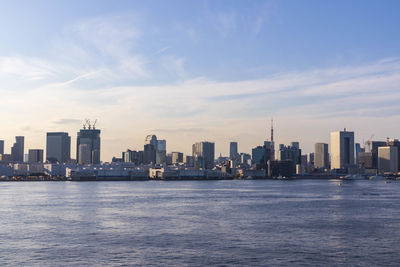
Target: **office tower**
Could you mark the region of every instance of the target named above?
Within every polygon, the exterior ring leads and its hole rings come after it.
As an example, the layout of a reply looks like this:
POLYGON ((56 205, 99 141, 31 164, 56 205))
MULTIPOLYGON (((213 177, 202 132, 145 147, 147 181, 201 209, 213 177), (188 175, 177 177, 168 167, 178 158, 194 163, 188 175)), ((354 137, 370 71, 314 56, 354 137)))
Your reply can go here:
POLYGON ((383 173, 384 172, 391 172, 393 173, 398 171, 398 147, 394 146, 388 146, 384 147, 379 147, 378 150, 378 168, 379 172, 383 173))
POLYGON ((184 162, 187 167, 194 167, 194 157, 192 156, 186 155, 184 158, 184 162))
POLYGON ((366 148, 370 151, 364 151, 367 152, 371 152, 372 158, 372 164, 370 168, 377 169, 378 167, 378 148, 387 146, 387 145, 386 141, 373 141, 371 142, 367 142, 368 147, 367 145, 366 148))
POLYGON ((331 169, 346 169, 350 167, 354 167, 354 132, 349 132, 344 129, 344 131, 332 132, 330 137, 331 141, 331 169))
POLYGON ((236 142, 230 142, 230 159, 236 159, 238 156, 238 143, 236 142))
POLYGON ((0 155, 3 155, 4 153, 4 140, 0 140, 0 155))
POLYGON ((95 129, 89 122, 88 126, 84 125, 83 129, 79 130, 81 131, 77 133, 77 162, 81 164, 100 164, 100 151, 101 144, 100 135, 101 131, 99 129, 95 129), (80 156, 84 156, 86 158, 81 158, 80 156), (85 144, 87 146, 81 146, 85 144))
POLYGON ((278 159, 281 161, 291 161, 292 163, 292 170, 294 174, 296 171, 296 165, 302 163, 301 152, 300 145, 299 147, 299 142, 291 142, 290 146, 286 146, 282 144, 279 145, 278 159))
POLYGON ((359 156, 362 151, 361 146, 359 143, 355 143, 355 162, 356 166, 359 166, 359 156))
MULTIPOLYGON (((398 162, 397 165, 399 169, 400 167, 400 141, 397 139, 388 139, 387 141, 387 145, 391 147, 397 147, 397 151, 398 155, 397 158, 398 162)), ((398 168, 395 172, 400 171, 398 168)))
POLYGON ((313 151, 312 153, 308 153, 307 156, 307 163, 313 165, 314 165, 315 157, 315 155, 313 151))
POLYGON ((133 151, 128 149, 127 151, 122 153, 122 161, 124 162, 128 162, 133 163, 136 165, 144 164, 143 163, 143 151, 133 151))
POLYGON ((24 137, 22 136, 16 136, 16 141, 11 149, 12 161, 17 162, 23 162, 24 160, 24 137))
POLYGON ((243 164, 247 166, 249 165, 249 161, 251 160, 251 155, 246 153, 240 153, 240 164, 243 164))
POLYGON ((78 164, 91 164, 92 162, 92 152, 91 147, 89 144, 83 143, 81 144, 79 144, 78 151, 78 164))
POLYGON ((156 160, 156 164, 162 164, 166 163, 166 140, 157 140, 156 160))
POLYGON ((258 146, 252 149, 251 164, 257 169, 261 169, 266 167, 266 151, 264 146, 258 146))
MULTIPOLYGON (((373 153, 371 152, 360 152, 359 157, 359 166, 368 169, 375 169, 378 167, 373 167, 373 153)), ((376 162, 378 162, 378 156, 376 159, 376 162)))
POLYGON ((28 152, 28 162, 31 163, 43 163, 43 150, 41 149, 29 149, 28 152))
POLYGON ((171 154, 172 160, 171 158, 172 164, 184 163, 183 162, 183 153, 179 152, 172 152, 171 154))
POLYGON ((51 163, 65 163, 70 161, 71 145, 71 139, 67 132, 49 132, 47 133, 46 142, 46 160, 51 163))
POLYGON ((327 169, 329 166, 329 159, 328 144, 324 143, 317 143, 315 144, 314 159, 314 167, 318 169, 327 169))
POLYGON ((154 135, 147 135, 145 139, 143 155, 144 159, 143 158, 144 164, 155 164, 156 162, 156 157, 158 144, 157 137, 154 135))
POLYGON ((194 167, 198 169, 211 169, 214 167, 215 155, 215 144, 211 142, 199 142, 192 145, 192 153, 194 161, 194 167))

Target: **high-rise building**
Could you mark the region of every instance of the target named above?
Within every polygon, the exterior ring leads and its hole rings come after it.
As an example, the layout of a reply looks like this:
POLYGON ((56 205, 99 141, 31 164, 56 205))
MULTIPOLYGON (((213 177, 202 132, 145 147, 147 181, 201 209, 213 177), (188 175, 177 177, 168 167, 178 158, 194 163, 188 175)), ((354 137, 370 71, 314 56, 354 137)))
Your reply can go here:
POLYGON ((379 147, 378 150, 378 168, 379 172, 383 173, 384 172, 397 172, 398 170, 398 148, 395 146, 387 146, 385 147, 379 147))
POLYGON ((86 143, 81 143, 83 144, 79 144, 78 151, 78 164, 91 164, 92 162, 92 153, 90 145, 86 143))
POLYGON ((127 151, 122 153, 122 161, 124 162, 128 162, 133 163, 136 165, 144 164, 143 163, 143 151, 138 151, 130 150, 128 149, 127 151))
POLYGON ((398 139, 388 139, 387 141, 387 145, 391 147, 397 147, 397 154, 398 152, 397 161, 398 159, 397 167, 398 167, 397 171, 400 171, 400 142, 398 139))
POLYGON ((266 158, 266 151, 265 146, 258 146, 252 149, 251 164, 257 169, 265 169, 267 161, 266 158))
POLYGON ((238 158, 238 143, 236 142, 230 142, 230 159, 234 159, 238 158))
POLYGON ((355 162, 356 166, 359 166, 359 160, 360 154, 362 151, 360 143, 355 143, 355 162))
POLYGON ((317 143, 315 144, 314 159, 314 167, 318 169, 325 169, 329 167, 329 159, 328 144, 324 143, 317 143))
POLYGON ((371 152, 372 158, 372 164, 370 168, 377 169, 378 167, 378 148, 381 147, 387 146, 387 142, 385 141, 372 141, 373 142, 369 143, 370 145, 371 146, 367 146, 368 150, 364 152, 371 152))
POLYGON ((162 164, 166 163, 166 140, 157 140, 156 160, 156 164, 162 164))
POLYGON ((71 145, 71 139, 67 132, 49 132, 47 133, 46 144, 46 160, 52 163, 65 163, 70 161, 71 145))
POLYGON ((12 161, 19 162, 23 162, 24 160, 24 136, 16 136, 16 141, 11 149, 12 161))
POLYGON ((171 154, 172 160, 171 158, 172 164, 184 163, 183 162, 183 153, 179 152, 172 152, 171 154))
POLYGON ((29 163, 43 163, 43 150, 41 149, 29 149, 28 152, 29 157, 28 160, 29 163))
POLYGON ((156 162, 156 157, 158 145, 157 137, 154 135, 147 135, 145 139, 143 154, 143 158, 144 164, 155 164, 156 162))
POLYGON ((4 140, 0 140, 0 154, 3 155, 4 153, 4 140))
MULTIPOLYGON (((361 167, 367 169, 375 169, 378 167, 373 167, 373 153, 371 152, 360 152, 359 157, 359 167, 361 167)), ((376 161, 377 163, 377 160, 376 161)))
POLYGON ((344 129, 344 131, 334 132, 331 133, 331 144, 330 142, 331 150, 331 169, 346 169, 350 167, 354 167, 354 159, 355 161, 354 152, 354 132, 349 132, 344 129))
POLYGON ((83 164, 100 164, 100 148, 101 144, 100 135, 101 131, 90 126, 81 130, 77 134, 77 162, 85 162, 83 164), (80 156, 84 156, 85 158, 81 160, 80 156), (81 149, 81 145, 87 145, 83 146, 81 149), (86 160, 88 156, 89 160, 86 160))
POLYGON ((215 155, 215 144, 211 142, 199 142, 192 145, 192 151, 194 162, 194 167, 198 169, 211 169, 214 167, 215 155))
POLYGON ((296 171, 296 165, 301 164, 302 162, 301 154, 301 150, 299 144, 299 142, 291 142, 290 146, 286 146, 282 144, 279 145, 278 159, 281 161, 291 161, 292 163, 292 170, 294 174, 296 171))

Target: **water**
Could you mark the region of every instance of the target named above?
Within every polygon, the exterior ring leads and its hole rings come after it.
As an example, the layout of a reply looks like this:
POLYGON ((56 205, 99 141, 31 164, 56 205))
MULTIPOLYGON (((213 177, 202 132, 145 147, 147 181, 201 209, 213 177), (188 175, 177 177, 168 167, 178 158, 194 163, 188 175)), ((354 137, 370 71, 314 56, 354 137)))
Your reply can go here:
POLYGON ((307 180, 289 181, 254 180, 248 181, 90 182, 16 182, 0 183, 0 264, 16 266, 105 265, 188 266, 211 265, 245 265, 250 266, 273 265, 320 265, 374 266, 398 265, 400 261, 399 245, 400 241, 400 182, 386 183, 382 181, 346 181, 340 186, 338 181, 307 180))

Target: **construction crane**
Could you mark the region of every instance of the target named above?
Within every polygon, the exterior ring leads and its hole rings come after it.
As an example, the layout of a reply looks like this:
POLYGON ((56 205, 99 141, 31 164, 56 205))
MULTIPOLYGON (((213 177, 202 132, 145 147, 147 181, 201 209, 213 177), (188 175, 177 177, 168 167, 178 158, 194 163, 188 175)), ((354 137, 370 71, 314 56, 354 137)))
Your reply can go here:
POLYGON ((368 146, 368 151, 371 151, 371 147, 373 136, 374 138, 374 134, 372 134, 370 138, 363 144, 366 146, 368 146))

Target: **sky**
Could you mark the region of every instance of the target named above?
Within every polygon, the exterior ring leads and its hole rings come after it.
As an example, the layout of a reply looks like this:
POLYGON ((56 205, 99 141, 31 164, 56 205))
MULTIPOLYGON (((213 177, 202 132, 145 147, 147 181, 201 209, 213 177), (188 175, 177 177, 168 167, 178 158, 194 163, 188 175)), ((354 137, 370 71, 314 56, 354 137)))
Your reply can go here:
POLYGON ((113 156, 119 157, 126 149, 142 149, 146 134, 156 134, 159 139, 167 139, 167 152, 178 151, 190 154, 192 143, 205 140, 216 142, 216 154, 228 155, 230 141, 238 141, 240 152, 250 153, 252 148, 269 139, 270 119, 274 118, 275 144, 299 141, 304 153, 312 152, 315 142, 329 142, 329 133, 345 128, 355 132, 356 141, 361 143, 369 139, 400 138, 400 1, 331 0, 323 1, 221 1, 181 0, 155 1, 89 1, 0 1, 0 138, 5 140, 6 153, 10 152, 15 136, 25 135, 25 149, 45 148, 46 131, 68 131, 72 138, 72 155, 75 155, 76 134, 82 126, 84 119, 98 120, 97 127, 102 130, 102 161, 110 161, 113 156))

